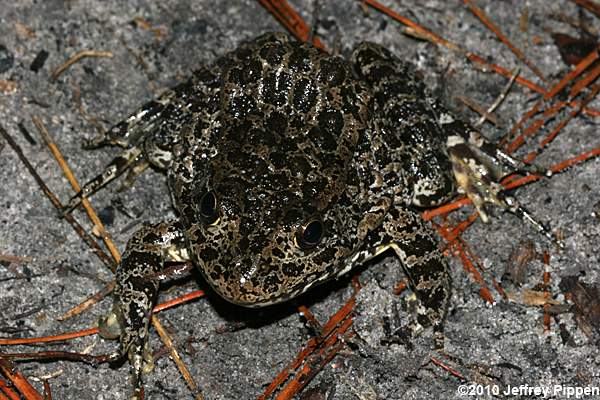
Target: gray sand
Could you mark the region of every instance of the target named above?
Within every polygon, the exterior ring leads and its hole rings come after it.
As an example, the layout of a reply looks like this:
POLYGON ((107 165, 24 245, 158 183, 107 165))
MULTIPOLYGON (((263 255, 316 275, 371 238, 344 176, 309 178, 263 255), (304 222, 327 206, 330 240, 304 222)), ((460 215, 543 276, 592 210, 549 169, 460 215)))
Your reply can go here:
MULTIPOLYGON (((164 89, 188 75, 195 67, 233 49, 240 41, 281 27, 256 1, 69 1, 26 1, 4 2, 0 8, 0 45, 0 79, 16 82, 15 92, 0 95, 0 119, 51 189, 64 201, 73 193, 31 122, 31 116, 41 116, 80 181, 88 180, 111 159, 111 150, 81 151, 82 141, 97 134, 94 126, 79 113, 79 106, 106 128, 164 89), (92 58, 77 63, 53 83, 49 78, 52 70, 77 51, 87 49, 111 51, 115 58, 92 58), (48 51, 48 59, 33 72, 30 65, 42 50, 48 51), (37 144, 28 143, 16 124, 22 122, 37 144), (134 22, 137 17, 148 22, 154 30, 144 29, 134 22)), ((55 319, 111 280, 111 274, 50 205, 8 145, 0 149, 0 195, 4 211, 1 216, 0 253, 23 257, 30 261, 0 264, 0 336, 43 336, 90 327, 111 305, 109 298, 67 323, 55 319)), ((160 318, 173 335, 182 356, 208 399, 256 399, 279 371, 290 362, 311 337, 311 331, 297 312, 297 304, 306 304, 323 324, 353 293, 347 278, 312 291, 297 302, 255 312, 233 307, 214 295, 160 314, 160 318), (246 328, 222 333, 224 328, 244 321, 246 328)), ((480 288, 455 258, 449 258, 455 290, 446 323, 447 351, 462 361, 474 382, 516 386, 600 386, 598 348, 580 331, 571 313, 559 316, 572 340, 564 344, 555 321, 549 333, 544 333, 541 308, 502 300, 492 288, 497 304, 489 307, 478 294, 480 288)), ((310 385, 333 394, 332 399, 399 399, 456 398, 460 382, 442 369, 427 363, 431 343, 429 331, 414 341, 412 350, 397 344, 383 345, 383 317, 392 315, 396 303, 401 315, 408 293, 395 297, 391 288, 403 277, 398 261, 389 256, 363 270, 354 327, 358 338, 318 375, 310 385)), ((490 225, 477 220, 464 236, 485 267, 485 278, 501 280, 508 267, 509 256, 530 239, 537 250, 550 252, 551 292, 559 302, 565 301, 558 286, 562 276, 579 275, 588 284, 598 284, 598 244, 600 224, 598 205, 600 199, 599 158, 516 191, 518 198, 541 220, 564 232, 564 251, 560 251, 513 216, 495 209, 490 225)), ((461 55, 402 34, 400 25, 371 9, 365 15, 358 1, 322 2, 319 31, 329 49, 339 45, 344 54, 363 39, 381 43, 416 66, 428 83, 459 115, 472 120, 478 117, 455 99, 460 94, 484 105, 492 103, 507 81, 467 61, 461 55)), ((551 31, 578 35, 575 29, 551 16, 560 13, 576 20, 579 9, 570 1, 476 1, 553 83, 568 71, 551 39, 551 31), (528 10, 527 33, 520 30, 519 19, 528 10)), ((464 47, 510 69, 520 66, 524 77, 539 82, 459 1, 432 1, 393 3, 392 8, 464 47)), ((139 223, 173 217, 163 175, 149 170, 129 190, 117 192, 118 184, 111 185, 93 198, 93 205, 109 219, 108 229, 121 251, 139 223)), ((124 399, 129 392, 128 365, 92 367, 73 362, 19 363, 26 376, 60 375, 50 380, 54 399, 124 399)), ((600 145, 595 118, 579 115, 537 159, 542 165, 551 165, 600 145)), ((147 399, 192 398, 172 361, 163 355, 146 379, 147 399)), ((497 140, 540 96, 516 85, 497 113, 503 129, 485 125, 484 134, 497 140)), ((93 345, 92 354, 110 353, 117 343, 89 337, 55 345, 13 348, 1 351, 35 351, 46 349, 81 351, 93 345)), ((504 288, 516 294, 542 283, 543 264, 537 259, 528 265, 520 288, 504 279, 504 288)), ((198 276, 178 286, 171 284, 163 300, 205 285, 198 276)), ((293 1, 293 5, 310 21, 314 2, 293 1)), ((599 21, 585 12, 584 22, 597 28, 599 21)), ((464 219, 472 210, 469 206, 451 216, 464 219)), ((161 346, 154 329, 150 338, 154 351, 161 346)), ((518 155, 522 157, 537 146, 534 139, 518 155)), ((74 216, 89 229, 83 213, 76 211, 74 216)), ((597 98, 591 105, 600 108, 597 98)))

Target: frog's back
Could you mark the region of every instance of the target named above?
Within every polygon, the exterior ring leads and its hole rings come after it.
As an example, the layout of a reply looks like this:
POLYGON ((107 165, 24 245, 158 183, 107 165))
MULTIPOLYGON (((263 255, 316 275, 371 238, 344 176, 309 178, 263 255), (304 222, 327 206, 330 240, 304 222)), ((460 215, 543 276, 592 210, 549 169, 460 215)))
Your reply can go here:
POLYGON ((186 229, 191 253, 213 287, 226 298, 237 303, 256 305, 284 300, 306 290, 314 280, 334 275, 339 262, 331 254, 345 254, 352 250, 332 241, 310 250, 298 248, 295 231, 314 218, 320 219, 334 237, 345 221, 338 220, 339 197, 347 188, 349 166, 356 155, 356 146, 367 128, 370 91, 355 78, 347 62, 280 33, 270 33, 243 44, 217 61, 211 70, 219 79, 219 91, 213 93, 219 104, 208 119, 204 119, 184 135, 182 155, 174 162, 172 192, 186 229), (213 192, 219 203, 221 218, 213 224, 203 223, 193 205, 201 204, 203 194, 213 192))

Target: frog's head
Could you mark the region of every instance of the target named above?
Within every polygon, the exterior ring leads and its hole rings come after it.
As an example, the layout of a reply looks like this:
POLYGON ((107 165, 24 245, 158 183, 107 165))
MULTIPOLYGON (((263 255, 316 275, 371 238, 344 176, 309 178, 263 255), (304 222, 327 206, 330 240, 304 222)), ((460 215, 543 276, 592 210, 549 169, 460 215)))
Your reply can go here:
POLYGON ((188 231, 191 252, 210 284, 218 293, 231 302, 247 306, 263 306, 287 300, 330 278, 337 276, 349 263, 349 259, 360 244, 356 237, 357 221, 360 217, 359 206, 352 201, 353 195, 349 189, 349 169, 361 127, 354 119, 346 118, 338 111, 331 111, 331 124, 335 129, 311 126, 294 135, 290 130, 278 135, 264 130, 251 131, 244 139, 237 138, 221 145, 220 150, 206 165, 192 196, 194 221, 188 231))

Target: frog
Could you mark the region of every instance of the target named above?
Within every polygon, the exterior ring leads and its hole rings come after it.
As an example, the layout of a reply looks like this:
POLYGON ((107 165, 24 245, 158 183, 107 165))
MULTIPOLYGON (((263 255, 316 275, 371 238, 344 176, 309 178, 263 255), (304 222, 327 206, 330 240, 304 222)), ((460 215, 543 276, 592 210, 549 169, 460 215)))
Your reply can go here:
POLYGON ((466 193, 487 222, 486 205, 495 204, 531 222, 541 232, 547 232, 513 197, 507 195, 498 181, 509 171, 543 174, 542 168, 524 163, 504 153, 470 125, 454 115, 432 95, 410 65, 379 44, 364 42, 355 47, 349 58, 330 54, 281 32, 271 32, 245 42, 207 66, 200 66, 189 78, 143 106, 102 135, 87 143, 88 149, 108 145, 125 148, 101 174, 89 181, 65 207, 68 212, 98 189, 128 171, 128 182, 149 165, 165 172, 177 218, 143 226, 131 238, 117 267, 113 308, 99 323, 102 336, 119 340, 119 347, 110 357, 111 361, 129 357, 135 399, 142 395, 144 366, 148 365, 148 333, 151 311, 159 292, 160 274, 168 263, 189 261, 198 268, 211 289, 229 302, 249 308, 264 307, 294 299, 319 284, 341 276, 381 254, 389 252, 399 260, 419 306, 410 330, 432 327, 435 349, 444 348, 443 324, 451 295, 451 278, 434 229, 421 216, 420 210, 445 203, 459 191, 466 193))

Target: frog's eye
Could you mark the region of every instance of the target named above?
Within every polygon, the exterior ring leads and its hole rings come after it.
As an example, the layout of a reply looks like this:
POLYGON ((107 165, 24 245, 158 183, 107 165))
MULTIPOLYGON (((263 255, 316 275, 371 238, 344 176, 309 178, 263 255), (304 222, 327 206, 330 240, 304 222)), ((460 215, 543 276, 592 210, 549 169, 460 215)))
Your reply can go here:
POLYGON ((212 225, 216 224, 219 220, 219 214, 217 198, 213 192, 209 191, 204 194, 200 199, 199 208, 199 213, 203 221, 207 224, 212 225))
POLYGON ((311 248, 315 246, 320 242, 323 237, 324 233, 324 226, 322 221, 318 218, 311 218, 304 223, 298 231, 296 235, 296 242, 299 247, 306 249, 311 248))

